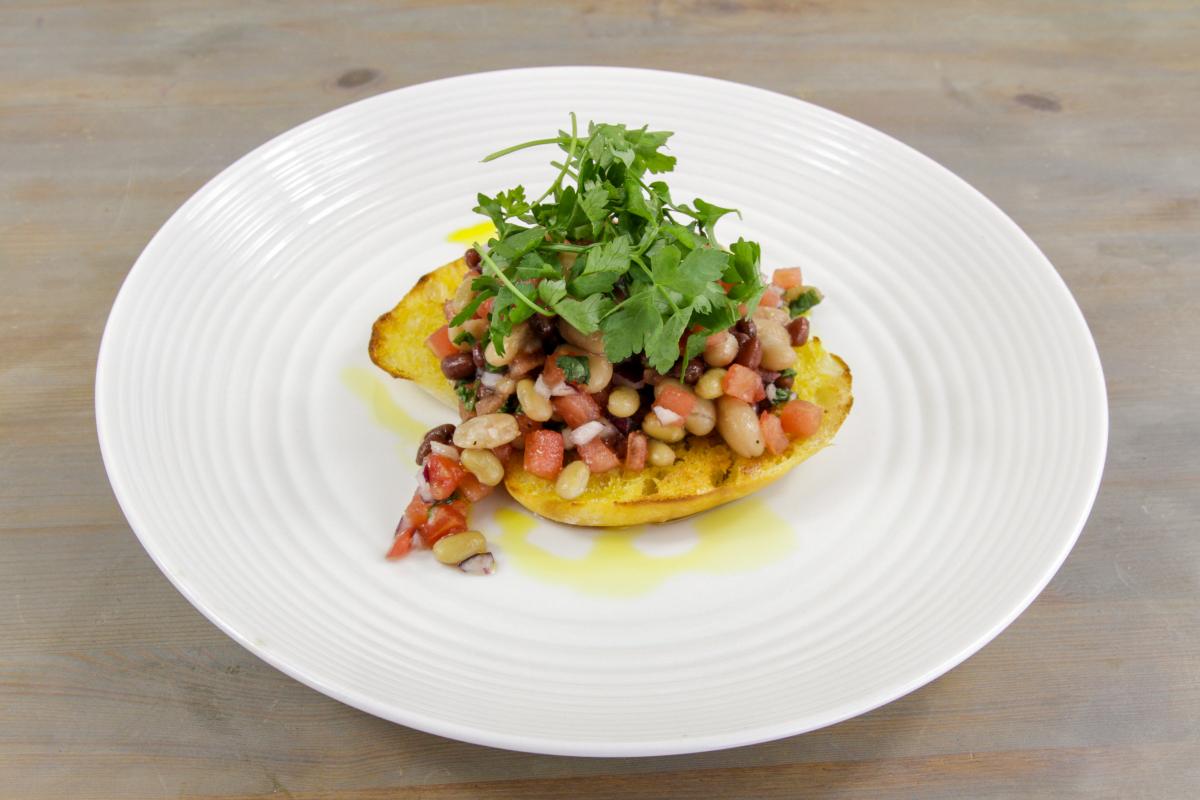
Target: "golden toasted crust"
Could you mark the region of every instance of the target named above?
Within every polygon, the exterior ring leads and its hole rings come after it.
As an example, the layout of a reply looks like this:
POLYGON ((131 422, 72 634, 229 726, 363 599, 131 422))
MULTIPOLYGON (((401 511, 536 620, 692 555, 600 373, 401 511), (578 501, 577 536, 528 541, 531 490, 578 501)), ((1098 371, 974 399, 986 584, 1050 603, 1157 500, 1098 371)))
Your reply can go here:
POLYGON ((446 323, 442 307, 454 294, 468 269, 461 257, 421 277, 416 284, 393 309, 379 317, 373 325, 369 348, 370 360, 394 377, 410 380, 449 406, 457 408, 457 399, 452 387, 441 371, 439 360, 425 343, 426 338, 446 323))
MULTIPOLYGON (((573 501, 559 498, 552 483, 525 471, 517 458, 509 466, 504 483, 514 499, 526 508, 549 519, 577 525, 622 526, 677 519, 741 498, 783 476, 791 469, 829 444, 853 405, 851 372, 842 359, 826 351, 815 337, 797 351, 795 390, 800 398, 820 405, 826 410, 818 432, 808 439, 793 441, 785 453, 749 459, 737 456, 714 435, 704 438, 690 437, 674 447, 678 459, 669 467, 650 467, 637 473, 618 470, 592 477, 587 490, 573 501)), ((437 360, 423 340, 444 323, 441 304, 452 295, 467 268, 461 260, 446 265, 423 277, 398 305, 375 323, 370 346, 371 360, 392 375, 413 380, 452 407, 457 403, 437 360)))

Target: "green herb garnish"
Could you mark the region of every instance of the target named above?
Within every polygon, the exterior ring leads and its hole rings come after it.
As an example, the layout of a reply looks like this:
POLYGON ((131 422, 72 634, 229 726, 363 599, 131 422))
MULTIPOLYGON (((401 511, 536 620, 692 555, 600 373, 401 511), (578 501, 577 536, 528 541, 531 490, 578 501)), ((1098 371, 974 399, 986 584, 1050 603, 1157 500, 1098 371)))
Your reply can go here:
POLYGON ((477 400, 477 395, 474 381, 455 381, 454 388, 456 394, 462 402, 467 411, 474 411, 477 400))
POLYGON ((789 312, 792 317, 795 317, 805 313, 823 300, 823 296, 819 289, 812 287, 804 287, 804 291, 797 297, 789 302, 789 312))
POLYGON ((556 364, 564 373, 566 380, 571 383, 586 384, 590 378, 590 371, 587 358, 583 356, 561 356, 556 359, 556 364))
MULTIPOLYGON (((585 334, 603 331, 607 358, 615 363, 642 353, 657 371, 667 373, 682 357, 683 363, 700 352, 708 335, 724 330, 755 309, 764 290, 758 244, 740 238, 726 249, 716 237, 717 221, 737 211, 695 198, 690 205, 674 201, 666 184, 648 177, 673 170, 676 160, 662 151, 672 133, 590 122, 582 135, 572 113, 570 131, 510 146, 486 157, 484 162, 532 147, 555 146, 562 154, 554 181, 532 202, 521 185, 491 196, 479 193, 476 211, 492 220, 498 233, 485 246, 474 245, 481 258, 482 275, 472 285, 476 298, 451 322, 462 323, 488 298, 494 298, 487 334, 498 353, 503 354, 503 339, 533 314, 558 316, 585 334), (568 270, 565 253, 575 258, 568 270)), ((572 382, 586 382, 586 362, 558 361, 572 382)))

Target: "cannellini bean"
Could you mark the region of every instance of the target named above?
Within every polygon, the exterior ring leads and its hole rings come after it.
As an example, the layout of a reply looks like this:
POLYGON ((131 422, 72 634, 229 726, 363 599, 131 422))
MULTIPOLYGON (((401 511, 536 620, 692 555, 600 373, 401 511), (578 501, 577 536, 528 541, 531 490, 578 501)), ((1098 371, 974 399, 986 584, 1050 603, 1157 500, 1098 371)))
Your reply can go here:
POLYGON ((758 419, 753 407, 743 401, 726 395, 716 400, 717 414, 717 428, 728 446, 737 454, 746 457, 757 457, 764 452, 764 444, 758 419))
POLYGON ((528 324, 523 322, 513 328, 512 332, 504 338, 504 354, 500 355, 496 350, 493 343, 489 341, 484 352, 486 361, 493 366, 507 366, 521 352, 532 343, 533 337, 528 324))
POLYGON ((560 334, 571 344, 593 354, 604 354, 604 343, 602 333, 598 331, 585 335, 561 318, 559 318, 557 323, 560 334))
POLYGON ((640 406, 640 397, 637 391, 628 387, 618 387, 610 393, 607 403, 607 409, 614 417, 627 418, 635 414, 640 406))
POLYGON ((549 399, 536 391, 536 382, 528 378, 524 378, 517 383, 516 388, 517 397, 521 408, 530 419, 541 422, 549 420, 553 413, 553 408, 549 399))
POLYGON ((497 486, 504 478, 504 467, 497 456, 491 450, 475 449, 462 450, 460 458, 462 465, 476 477, 483 484, 489 486, 497 486))
POLYGON ((662 423, 654 413, 646 415, 642 422, 642 431, 652 438, 673 444, 680 441, 686 436, 686 427, 679 425, 669 425, 662 423))
POLYGON ((660 467, 672 465, 676 459, 675 451, 667 444, 658 440, 650 440, 648 444, 647 453, 647 460, 651 465, 660 467))
POLYGON ((696 404, 686 419, 684 424, 687 431, 695 435, 702 436, 709 434, 716 425, 716 407, 712 400, 698 397, 696 404))
POLYGON ((487 544, 484 535, 480 532, 472 530, 446 536, 438 540, 433 546, 433 552, 436 559, 443 564, 452 565, 457 565, 469 558, 487 551, 487 544))
POLYGON ((724 393, 722 383, 727 371, 722 368, 712 368, 705 372, 697 383, 695 389, 697 396, 704 399, 714 400, 719 397, 724 393))
POLYGON ((603 354, 589 354, 587 358, 589 371, 589 378, 586 384, 586 391, 593 394, 602 390, 608 386, 613 376, 613 365, 603 354))
POLYGON ((759 306, 755 311, 753 315, 754 320, 761 326, 764 322, 773 322, 784 326, 791 319, 786 309, 781 307, 773 307, 759 306))
POLYGON ((519 434, 518 423, 513 415, 502 413, 491 413, 474 417, 458 424, 452 440, 457 447, 465 449, 491 449, 513 441, 519 434))
POLYGON ((577 498, 586 490, 590 477, 590 471, 586 464, 579 459, 566 465, 557 478, 555 484, 556 493, 563 499, 571 500, 577 498))
POLYGON ((791 345, 791 337, 784 325, 778 322, 762 320, 759 324, 758 329, 759 340, 762 348, 762 358, 760 366, 768 370, 777 371, 791 367, 796 362, 796 354, 791 345))
POLYGON ((712 367, 725 367, 734 360, 738 352, 738 342, 731 333, 725 331, 709 337, 703 352, 703 360, 712 367))

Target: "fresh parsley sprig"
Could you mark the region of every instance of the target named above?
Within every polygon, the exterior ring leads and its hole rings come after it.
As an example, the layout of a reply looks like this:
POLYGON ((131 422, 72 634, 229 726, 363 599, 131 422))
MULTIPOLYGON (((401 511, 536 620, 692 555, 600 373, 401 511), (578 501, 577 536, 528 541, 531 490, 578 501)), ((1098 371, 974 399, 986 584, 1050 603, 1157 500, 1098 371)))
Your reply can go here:
POLYGON ((490 196, 480 193, 475 210, 493 220, 497 235, 484 247, 477 244, 484 272, 471 286, 478 295, 456 318, 468 319, 488 298, 493 298, 488 336, 499 353, 513 328, 533 315, 559 316, 583 333, 603 332, 607 357, 614 363, 642 353, 651 366, 663 373, 699 354, 708 335, 725 329, 755 308, 765 288, 760 273, 760 247, 741 238, 725 249, 714 235, 718 220, 737 211, 695 198, 690 205, 673 201, 667 183, 647 177, 672 171, 676 159, 662 151, 672 133, 591 121, 582 136, 573 112, 569 132, 511 145, 482 159, 486 162, 529 148, 555 146, 565 155, 551 161, 557 176, 537 199, 529 202, 523 185, 490 196))

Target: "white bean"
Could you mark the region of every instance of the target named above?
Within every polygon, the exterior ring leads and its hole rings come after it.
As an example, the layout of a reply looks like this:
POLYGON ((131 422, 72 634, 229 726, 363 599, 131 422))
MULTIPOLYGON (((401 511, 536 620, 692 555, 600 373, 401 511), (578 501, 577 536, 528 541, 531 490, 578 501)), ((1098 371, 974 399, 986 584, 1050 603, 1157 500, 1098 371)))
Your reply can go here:
POLYGON ((598 331, 585 335, 559 317, 557 325, 559 332, 568 342, 590 353, 599 354, 604 354, 604 343, 602 333, 598 331))
POLYGON ((589 378, 586 385, 586 391, 593 394, 602 390, 608 386, 613 376, 613 364, 603 355, 589 354, 587 358, 589 370, 589 378))
POLYGON ((680 441, 686 436, 686 428, 681 425, 667 425, 662 423, 654 413, 648 413, 642 422, 642 430, 649 436, 655 439, 669 443, 675 443, 680 441))
POLYGON ((618 387, 610 393, 607 403, 607 409, 612 415, 622 418, 629 417, 636 413, 640 405, 640 397, 637 391, 628 387, 618 387))
POLYGON ((692 411, 685 420, 685 427, 688 432, 700 436, 708 435, 713 429, 716 422, 716 408, 714 402, 709 399, 697 397, 697 401, 692 411))
POLYGON ((463 466, 474 475, 483 484, 489 486, 497 486, 504 478, 504 467, 497 456, 489 450, 468 449, 461 452, 460 460, 463 466))
POLYGON ((703 373, 695 388, 697 396, 705 399, 714 400, 724 394, 723 381, 727 372, 724 368, 712 368, 703 373))
POLYGON ((458 424, 453 437, 454 444, 463 449, 490 449, 509 443, 518 437, 519 429, 516 419, 512 415, 503 413, 491 413, 474 417, 458 424))
POLYGON ((747 403, 731 396, 725 395, 717 400, 717 428, 728 446, 737 454, 746 457, 757 457, 763 453, 764 445, 758 420, 753 407, 747 403))
POLYGON ((535 388, 535 382, 527 377, 517 382, 516 391, 521 410, 531 419, 540 422, 544 422, 550 419, 553 413, 553 408, 550 400, 537 392, 535 388))
POLYGON ((563 499, 571 500, 577 498, 586 490, 590 477, 590 470, 583 461, 578 460, 567 464, 556 479, 555 488, 556 493, 563 499))
POLYGON ((446 536, 438 540, 433 546, 433 552, 436 559, 443 564, 456 565, 475 555, 486 552, 487 548, 486 540, 482 533, 470 530, 446 536))
POLYGON ((667 444, 661 441, 655 440, 650 440, 647 447, 647 462, 654 466, 668 466, 674 463, 676 456, 674 450, 667 444))
POLYGON ((704 349, 703 356, 706 363, 715 367, 723 367, 733 362, 737 355, 739 348, 736 338, 729 331, 724 331, 709 338, 704 349))
POLYGON ((493 366, 506 366, 530 344, 534 338, 527 323, 523 322, 515 327, 509 335, 504 338, 504 354, 500 355, 490 341, 485 349, 485 360, 493 366))
POLYGON ((778 322, 767 320, 759 320, 758 325, 758 336, 762 351, 761 367, 768 370, 777 371, 791 367, 796 362, 796 354, 791 345, 791 338, 785 327, 778 322))

